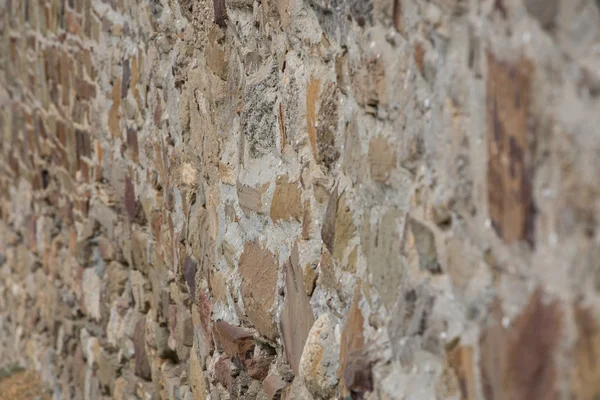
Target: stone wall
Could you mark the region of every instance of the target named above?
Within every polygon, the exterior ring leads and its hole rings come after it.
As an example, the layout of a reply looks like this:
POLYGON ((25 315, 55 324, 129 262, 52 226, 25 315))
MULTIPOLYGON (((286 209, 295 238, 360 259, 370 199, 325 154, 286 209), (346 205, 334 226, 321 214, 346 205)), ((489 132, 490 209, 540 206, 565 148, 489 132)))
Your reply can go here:
POLYGON ((600 275, 600 133, 600 2, 595 0, 187 0, 0 0, 0 363, 16 362, 37 370, 58 399, 507 399, 597 399, 600 394, 600 275))

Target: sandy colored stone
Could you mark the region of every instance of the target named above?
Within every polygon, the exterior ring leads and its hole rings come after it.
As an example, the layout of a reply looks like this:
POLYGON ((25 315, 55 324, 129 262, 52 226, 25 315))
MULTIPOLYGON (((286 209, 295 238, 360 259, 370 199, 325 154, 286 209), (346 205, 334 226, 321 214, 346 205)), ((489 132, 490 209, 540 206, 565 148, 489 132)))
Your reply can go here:
POLYGON ((300 221, 303 213, 301 199, 301 190, 298 182, 289 182, 289 176, 278 176, 276 183, 275 190, 271 204, 270 216, 273 221, 276 222, 280 220, 288 221, 293 219, 300 221))
POLYGON ((318 158, 317 147, 316 129, 317 115, 317 104, 320 87, 320 80, 312 75, 307 85, 306 94, 306 119, 308 130, 308 136, 314 158, 318 158))
POLYGON ((337 350, 339 345, 336 341, 334 333, 333 317, 328 314, 321 314, 311 327, 300 361, 299 370, 299 374, 309 392, 316 398, 329 398, 336 393, 338 382, 337 372, 335 366, 337 363, 335 361, 339 354, 337 350))
POLYGON ((275 299, 276 286, 279 270, 279 266, 274 254, 263 248, 256 242, 246 242, 238 264, 238 269, 242 279, 241 293, 246 313, 257 330, 263 335, 270 339, 274 339, 277 335, 277 331, 271 314, 275 299))
POLYGON ((369 143, 368 158, 370 171, 372 179, 378 182, 387 183, 390 179, 392 170, 396 168, 396 154, 392 143, 390 143, 388 139, 384 137, 374 137, 369 143))
POLYGON ((466 346, 458 345, 448 353, 449 362, 452 368, 458 381, 458 385, 463 399, 467 400, 476 399, 476 388, 473 352, 473 348, 470 346, 466 346))
POLYGON ((571 380, 573 394, 577 399, 588 400, 596 399, 600 394, 600 362, 593 355, 597 354, 600 344, 600 327, 594 313, 591 308, 585 308, 580 305, 574 306, 574 315, 578 333, 578 337, 575 345, 573 357, 574 365, 571 380))
POLYGON ((200 363, 198 359, 196 349, 192 350, 189 363, 189 383, 192 390, 194 400, 205 400, 207 397, 207 385, 205 375, 200 363))
MULTIPOLYGON (((347 374, 349 361, 353 356, 356 361, 362 357, 356 357, 356 352, 360 350, 365 346, 364 327, 364 317, 359 307, 359 303, 362 299, 361 286, 360 280, 355 288, 353 301, 346 321, 342 330, 338 376, 340 380, 340 392, 344 395, 350 395, 351 382, 347 382, 346 379, 347 376, 355 377, 356 373, 347 374)), ((361 362, 363 368, 368 366, 369 361, 361 362)))

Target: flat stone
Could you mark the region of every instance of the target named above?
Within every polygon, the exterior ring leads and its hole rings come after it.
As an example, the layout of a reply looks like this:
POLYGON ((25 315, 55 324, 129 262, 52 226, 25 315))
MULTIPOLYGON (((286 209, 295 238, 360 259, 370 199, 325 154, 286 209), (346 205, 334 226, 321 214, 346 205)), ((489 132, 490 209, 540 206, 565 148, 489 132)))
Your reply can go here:
POLYGON ((143 273, 147 273, 149 268, 149 264, 148 245, 150 239, 148 234, 141 231, 136 230, 131 232, 131 256, 134 268, 143 272, 143 273))
POLYGON ((129 277, 129 272, 122 263, 114 261, 109 263, 106 273, 106 280, 105 291, 103 295, 103 301, 110 304, 120 296, 125 289, 126 284, 129 277))
POLYGON ((496 59, 492 53, 488 51, 487 96, 486 100, 487 110, 487 138, 489 159, 487 169, 487 197, 491 224, 497 235, 508 245, 516 241, 524 241, 532 245, 534 240, 535 216, 532 188, 533 171, 530 165, 533 159, 531 155, 530 124, 531 83, 533 72, 533 65, 528 59, 522 59, 513 66, 496 59))
POLYGON ((196 283, 196 279, 197 263, 189 256, 187 256, 184 262, 183 269, 183 275, 189 290, 191 300, 193 301, 195 299, 196 283))
POLYGON ((592 354, 597 354, 600 349, 600 324, 595 316, 596 314, 593 308, 587 308, 578 303, 574 308, 574 318, 578 333, 573 356, 574 364, 574 369, 571 382, 574 396, 578 399, 594 399, 600 396, 600 380, 597 379, 600 375, 600 360, 596 357, 591 357, 592 354))
POLYGON ((396 167, 396 154, 393 146, 389 142, 387 138, 381 137, 375 137, 369 142, 368 159, 371 178, 375 181, 384 183, 388 183, 390 179, 392 170, 396 167))
POLYGON ((205 400, 207 397, 207 385, 205 375, 200 362, 197 355, 197 349, 193 348, 190 356, 189 365, 189 376, 188 378, 189 384, 192 390, 194 400, 205 400))
POLYGON ((560 392, 557 384, 558 374, 555 357, 563 335, 562 326, 564 317, 559 303, 544 301, 542 292, 539 288, 530 298, 529 302, 521 314, 507 327, 501 322, 505 317, 499 302, 494 303, 488 316, 490 320, 480 339, 480 357, 481 379, 486 399, 491 400, 509 398, 539 398, 555 400, 560 398, 560 392))
POLYGON ((349 396, 352 382, 346 382, 345 378, 348 376, 353 379, 364 380, 356 376, 356 371, 347 371, 351 353, 354 354, 354 362, 358 361, 361 365, 366 363, 365 357, 361 358, 357 351, 361 350, 365 345, 364 328, 364 318, 359 306, 362 297, 361 288, 360 280, 355 287, 354 298, 345 324, 342 330, 338 376, 340 377, 340 393, 349 396))
POLYGON ((97 374, 99 383, 103 386, 109 390, 109 394, 113 392, 115 384, 115 377, 119 368, 118 356, 116 352, 109 352, 104 348, 100 353, 97 361, 98 369, 97 374))
POLYGON ((384 303, 387 307, 391 307, 394 303, 399 293, 399 289, 403 273, 400 247, 400 232, 403 215, 402 211, 391 209, 384 214, 373 230, 371 227, 369 213, 365 213, 363 217, 361 235, 361 245, 366 256, 368 268, 372 276, 372 284, 378 291, 384 303))
POLYGON ((344 193, 339 197, 335 226, 335 234, 334 238, 333 251, 332 255, 338 260, 342 260, 345 251, 348 247, 348 243, 354 236, 356 232, 356 228, 353 221, 352 213, 349 207, 346 203, 346 197, 344 193))
POLYGON ((412 218, 409 218, 409 226, 418 256, 420 269, 434 274, 441 273, 441 267, 438 261, 438 259, 434 234, 428 226, 412 218))
POLYGON ((101 297, 102 281, 93 268, 86 268, 83 273, 82 282, 83 302, 89 316, 99 321, 101 317, 101 297))
POLYGON ((275 191, 272 199, 270 215, 271 219, 275 222, 280 220, 289 221, 293 219, 300 221, 303 213, 301 199, 301 190, 298 182, 289 182, 289 176, 279 176, 276 181, 275 191))
POLYGON ((242 184, 238 182, 237 185, 237 193, 239 204, 242 209, 244 213, 255 212, 261 214, 265 212, 265 206, 262 197, 269 187, 268 183, 262 185, 258 187, 253 187, 242 184))
POLYGON ((215 379, 220 383, 231 393, 234 389, 234 378, 233 376, 234 366, 230 358, 225 356, 221 356, 215 363, 215 379))
POLYGON ((143 313, 147 312, 150 306, 151 294, 150 285, 146 278, 138 271, 134 270, 130 272, 130 278, 132 290, 134 301, 136 305, 137 310, 143 313))
POLYGON ((449 352, 448 356, 450 364, 451 365, 457 379, 459 388, 463 399, 468 400, 476 400, 476 387, 474 365, 474 359, 473 348, 470 346, 466 346, 458 345, 449 352))
POLYGON ((286 289, 284 309, 281 315, 281 329, 284 348, 287 360, 295 374, 298 376, 300 359, 309 332, 314 322, 312 309, 309 298, 304 287, 302 271, 298 264, 298 248, 297 243, 293 247, 291 259, 285 264, 285 285, 286 289))
POLYGON ((133 339, 135 355, 135 374, 140 377, 147 380, 151 380, 151 371, 146 352, 146 339, 145 341, 146 332, 145 317, 141 316, 138 320, 135 326, 135 331, 133 339))
POLYGON ((270 339, 274 339, 277 335, 277 330, 275 326, 271 312, 274 306, 279 267, 276 257, 272 253, 265 249, 255 242, 247 242, 241 255, 239 260, 238 267, 239 272, 242 278, 241 293, 243 300, 246 313, 257 330, 263 335, 270 339))
POLYGON ((321 237, 323 242, 326 246, 330 254, 333 254, 335 234, 336 218, 338 206, 338 190, 336 185, 334 190, 331 194, 328 201, 325 213, 323 220, 321 232, 321 237))

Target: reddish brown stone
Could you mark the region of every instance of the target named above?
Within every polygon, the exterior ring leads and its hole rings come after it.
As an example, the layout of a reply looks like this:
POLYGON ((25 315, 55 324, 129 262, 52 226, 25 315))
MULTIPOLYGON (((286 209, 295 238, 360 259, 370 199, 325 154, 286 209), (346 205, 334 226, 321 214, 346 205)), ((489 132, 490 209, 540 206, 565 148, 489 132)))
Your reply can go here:
POLYGON ((228 391, 233 392, 234 388, 234 377, 232 376, 233 364, 230 358, 221 356, 215 364, 215 376, 216 380, 222 384, 228 391))
POLYGON ((276 375, 269 375, 263 382, 263 388, 267 399, 279 399, 283 390, 288 384, 280 377, 276 375))
POLYGON ((245 360, 245 364, 247 369, 248 375, 253 379, 262 381, 267 377, 269 370, 273 357, 260 357, 255 359, 249 359, 245 360))
POLYGON ((533 161, 530 149, 531 136, 529 130, 530 84, 533 67, 528 60, 522 59, 516 67, 497 61, 490 52, 488 58, 487 103, 487 145, 488 151, 487 194, 492 225, 497 234, 508 244, 518 240, 524 240, 533 246, 534 222, 535 215, 532 192, 533 161))
POLYGON ((243 361, 252 357, 252 352, 254 348, 254 341, 251 332, 248 331, 240 327, 232 325, 224 321, 221 320, 214 323, 214 336, 216 341, 227 355, 232 358, 238 358, 243 361))
POLYGON ((544 301, 542 291, 538 290, 531 297, 528 305, 509 328, 504 328, 501 324, 503 313, 500 305, 496 303, 493 307, 491 314, 494 321, 484 332, 480 340, 481 356, 480 363, 483 392, 487 400, 496 400, 539 399, 556 400, 560 398, 557 383, 557 374, 555 362, 555 352, 562 335, 563 316, 558 303, 548 303, 544 301))
POLYGON ((242 278, 241 292, 246 312, 250 320, 261 334, 270 339, 274 339, 277 335, 277 330, 274 324, 271 313, 275 299, 279 266, 275 255, 263 248, 257 242, 247 242, 239 259, 238 268, 242 278))

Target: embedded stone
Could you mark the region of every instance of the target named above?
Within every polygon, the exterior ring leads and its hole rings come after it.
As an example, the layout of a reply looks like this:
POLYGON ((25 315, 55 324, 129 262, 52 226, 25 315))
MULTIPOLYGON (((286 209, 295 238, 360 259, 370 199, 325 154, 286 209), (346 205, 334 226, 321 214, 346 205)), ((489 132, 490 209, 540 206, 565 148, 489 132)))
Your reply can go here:
POLYGON ((135 374, 140 377, 147 380, 151 380, 151 370, 146 351, 146 339, 145 341, 146 332, 145 317, 141 316, 138 320, 135 326, 135 331, 133 336, 135 360, 135 374))
POLYGON ((245 310, 251 322, 260 333, 270 339, 274 339, 277 335, 277 331, 271 313, 274 305, 275 299, 279 266, 275 255, 263 248, 257 242, 246 242, 238 263, 238 269, 242 278, 241 291, 245 310))
POLYGON ((244 360, 251 357, 251 353, 254 348, 254 341, 252 335, 252 333, 240 327, 228 323, 221 320, 214 323, 213 333, 216 341, 226 354, 232 358, 238 358, 244 360))
POLYGON ((396 154, 393 146, 389 142, 387 138, 381 137, 374 137, 369 143, 368 157, 369 167, 372 179, 378 182, 388 183, 390 179, 392 170, 396 167, 396 154))
POLYGON ((339 358, 339 342, 335 340, 333 317, 329 314, 325 313, 320 315, 311 328, 300 360, 299 369, 299 375, 303 380, 309 392, 316 398, 324 398, 328 399, 335 395, 338 384, 337 366, 339 358))
POLYGON ((302 271, 298 264, 298 248, 297 243, 293 247, 291 259, 285 265, 285 287, 286 289, 284 309, 281 315, 281 329, 284 348, 287 360, 295 374, 298 375, 300 359, 309 332, 314 322, 312 308, 304 286, 302 271))
POLYGON ((265 206, 263 203, 262 197, 270 185, 268 183, 264 184, 257 188, 245 185, 238 182, 237 187, 237 192, 239 204, 242 209, 246 213, 251 212, 255 212, 260 214, 264 213, 265 206))
POLYGON ((263 388, 267 399, 277 399, 281 398, 281 394, 283 390, 288 384, 280 377, 276 375, 269 375, 263 382, 263 388))
POLYGON ((294 219, 300 221, 303 213, 301 199, 301 191, 298 182, 289 182, 288 176, 279 176, 276 181, 275 191, 273 197, 271 205, 270 216, 273 221, 276 222, 280 220, 288 221, 294 219))
POLYGON ((350 366, 350 370, 348 370, 348 364, 351 359, 357 364, 368 364, 367 357, 358 353, 365 346, 364 327, 364 318, 362 312, 359 307, 359 303, 362 299, 361 286, 360 280, 355 288, 354 297, 346 322, 342 330, 338 375, 340 378, 340 391, 342 395, 350 395, 350 390, 357 391, 358 386, 367 391, 372 391, 372 377, 359 375, 356 369, 356 365, 350 366), (346 377, 352 378, 352 382, 346 381, 346 377))

